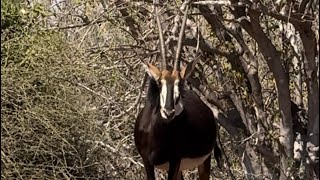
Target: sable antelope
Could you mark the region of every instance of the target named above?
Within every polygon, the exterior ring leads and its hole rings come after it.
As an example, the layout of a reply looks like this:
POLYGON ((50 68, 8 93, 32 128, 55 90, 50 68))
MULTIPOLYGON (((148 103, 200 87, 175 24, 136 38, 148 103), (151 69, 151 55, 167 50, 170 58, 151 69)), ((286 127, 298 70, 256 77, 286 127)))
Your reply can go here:
POLYGON ((205 105, 195 92, 184 88, 184 84, 186 80, 191 73, 194 66, 191 64, 180 69, 180 58, 182 41, 184 32, 188 7, 187 5, 184 15, 175 58, 173 70, 170 70, 166 60, 163 36, 157 8, 155 7, 161 50, 162 61, 161 62, 161 70, 151 64, 145 64, 146 70, 150 77, 147 99, 144 107, 138 116, 135 125, 134 134, 135 144, 138 151, 142 158, 148 180, 155 180, 154 167, 168 171, 168 180, 183 179, 182 174, 182 170, 198 167, 200 180, 209 180, 211 153, 214 148, 214 156, 219 165, 221 156, 221 152, 216 140, 217 132, 215 120, 211 109, 205 105))

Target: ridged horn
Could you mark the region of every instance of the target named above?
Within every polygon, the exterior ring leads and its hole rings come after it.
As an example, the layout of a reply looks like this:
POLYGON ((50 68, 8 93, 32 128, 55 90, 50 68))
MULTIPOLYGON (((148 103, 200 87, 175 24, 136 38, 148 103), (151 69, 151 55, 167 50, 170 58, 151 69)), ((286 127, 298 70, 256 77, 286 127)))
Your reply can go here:
POLYGON ((179 71, 180 71, 180 62, 181 56, 182 42, 184 38, 185 32, 184 33, 185 29, 187 17, 187 13, 189 8, 189 5, 186 5, 186 6, 183 19, 181 28, 178 41, 177 45, 176 56, 175 54, 174 65, 174 70, 179 71))
POLYGON ((167 69, 167 65, 166 54, 164 40, 162 28, 159 15, 159 11, 158 6, 160 5, 159 0, 153 0, 154 8, 155 8, 156 20, 158 29, 160 44, 161 59, 162 57, 161 64, 161 68, 162 70, 166 70, 167 69))

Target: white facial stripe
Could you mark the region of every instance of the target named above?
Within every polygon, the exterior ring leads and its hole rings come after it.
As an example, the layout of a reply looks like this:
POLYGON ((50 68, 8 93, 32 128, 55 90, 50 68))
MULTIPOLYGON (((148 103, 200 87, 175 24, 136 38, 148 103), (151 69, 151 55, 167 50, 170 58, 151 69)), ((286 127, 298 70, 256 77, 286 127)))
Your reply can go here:
POLYGON ((167 87, 166 82, 165 80, 161 80, 162 88, 161 87, 160 98, 160 106, 163 108, 165 106, 165 102, 167 95, 167 87))
MULTIPOLYGON (((160 113, 163 118, 166 119, 168 118, 167 113, 165 113, 165 106, 166 100, 168 93, 168 88, 167 81, 162 79, 161 82, 160 80, 162 87, 161 85, 160 96, 160 113)), ((175 115, 179 115, 183 110, 183 105, 179 98, 180 94, 179 90, 179 86, 180 80, 175 80, 173 86, 173 95, 175 106, 174 104, 175 110, 175 115)))
POLYGON ((179 80, 175 80, 174 85, 174 99, 177 100, 177 97, 178 99, 180 93, 179 90, 179 80))
POLYGON ((160 112, 161 116, 165 119, 167 119, 167 116, 165 112, 164 114, 164 109, 167 93, 167 85, 165 80, 161 80, 162 88, 161 87, 160 98, 160 112))

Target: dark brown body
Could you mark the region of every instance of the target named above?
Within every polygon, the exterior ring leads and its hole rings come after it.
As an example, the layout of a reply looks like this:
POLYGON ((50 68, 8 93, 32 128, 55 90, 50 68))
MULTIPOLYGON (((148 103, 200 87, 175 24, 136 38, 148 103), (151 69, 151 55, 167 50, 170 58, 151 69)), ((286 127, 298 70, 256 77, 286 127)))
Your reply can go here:
MULTIPOLYGON (((154 177, 153 170, 155 166, 168 162, 170 163, 178 161, 184 158, 195 158, 203 156, 210 153, 214 147, 215 153, 215 157, 217 161, 221 158, 221 153, 216 141, 216 126, 214 117, 209 107, 207 107, 193 91, 189 90, 180 93, 184 107, 184 111, 169 122, 162 118, 159 112, 159 99, 157 86, 155 81, 151 79, 146 103, 144 108, 139 114, 135 125, 134 136, 137 149, 143 160, 147 173, 148 179, 155 179, 150 177, 154 177)), ((206 165, 209 170, 202 170, 205 172, 210 172, 210 155, 205 162, 209 165, 206 165)), ((210 176, 206 175, 201 175, 204 176, 210 176)))

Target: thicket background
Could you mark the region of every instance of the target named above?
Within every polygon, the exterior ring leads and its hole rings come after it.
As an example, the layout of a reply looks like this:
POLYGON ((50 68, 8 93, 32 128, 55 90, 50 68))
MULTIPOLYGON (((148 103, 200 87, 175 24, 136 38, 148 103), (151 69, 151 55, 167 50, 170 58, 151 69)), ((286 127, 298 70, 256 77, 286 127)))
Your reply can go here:
MULTIPOLYGON (((158 37, 151 0, 120 0, 116 1, 98 0, 62 0, 42 1, 2 0, 1 5, 1 179, 143 179, 144 175, 143 166, 133 144, 133 127, 137 114, 143 106, 147 83, 141 61, 158 63, 159 59, 158 37)), ((183 53, 184 62, 191 62, 195 57, 196 52, 200 52, 201 56, 194 75, 188 80, 189 84, 213 110, 219 124, 221 144, 225 154, 223 168, 219 170, 212 159, 212 179, 319 179, 319 4, 319 0, 263 1, 228 1, 191 1, 191 10, 189 11, 183 53)), ((162 1, 161 18, 164 30, 169 59, 172 59, 180 27, 183 1, 162 1)), ((195 179, 197 170, 185 172, 185 179, 195 179)), ((166 175, 157 171, 157 176, 163 179, 166 175)))

